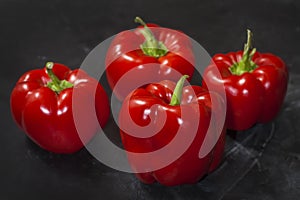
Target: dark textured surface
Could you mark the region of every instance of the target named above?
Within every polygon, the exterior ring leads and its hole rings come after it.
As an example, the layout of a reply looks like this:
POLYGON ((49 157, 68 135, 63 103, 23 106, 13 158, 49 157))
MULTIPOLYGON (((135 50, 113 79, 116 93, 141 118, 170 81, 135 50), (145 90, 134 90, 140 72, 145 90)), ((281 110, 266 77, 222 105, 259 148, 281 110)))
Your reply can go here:
MULTIPOLYGON (((0 137, 0 199, 96 199, 237 199, 291 199, 298 199, 300 194, 300 71, 299 49, 300 41, 300 3, 296 0, 262 0, 242 1, 238 0, 220 1, 216 0, 204 1, 191 0, 177 1, 172 0, 158 1, 103 1, 54 0, 50 1, 26 0, 21 1, 11 0, 1 0, 0 5, 1 88, 0 97, 1 125, 2 129, 0 137), (255 45, 260 52, 273 52, 285 60, 290 72, 290 79, 288 93, 281 112, 273 122, 263 125, 259 124, 249 131, 231 135, 227 137, 226 155, 222 164, 218 170, 195 185, 186 185, 168 188, 158 185, 144 185, 137 181, 134 175, 116 171, 101 164, 84 149, 73 155, 57 155, 43 151, 25 137, 12 120, 9 108, 9 96, 14 84, 23 73, 31 69, 42 67, 47 60, 64 63, 72 68, 79 67, 88 52, 105 39, 123 30, 136 27, 132 20, 137 14, 148 21, 152 21, 166 27, 183 30, 186 34, 199 42, 210 54, 237 50, 241 48, 245 38, 245 28, 251 28, 254 33, 255 45)), ((111 121, 105 131, 117 134, 117 129, 111 121)))

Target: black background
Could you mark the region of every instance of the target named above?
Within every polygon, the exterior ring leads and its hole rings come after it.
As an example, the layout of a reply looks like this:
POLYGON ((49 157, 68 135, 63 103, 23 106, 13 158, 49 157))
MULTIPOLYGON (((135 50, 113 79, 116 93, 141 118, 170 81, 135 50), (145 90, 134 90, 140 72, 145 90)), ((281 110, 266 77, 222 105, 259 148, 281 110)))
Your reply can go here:
MULTIPOLYGON (((300 0, 253 0, 249 1, 233 0, 224 1, 212 0, 207 1, 193 0, 129 1, 123 0, 100 1, 82 0, 47 1, 33 0, 0 0, 0 9, 1 85, 0 96, 1 125, 0 144, 0 199, 96 199, 248 199, 298 199, 300 194, 300 119, 300 88, 300 58, 299 54, 300 28, 300 0), (235 51, 241 49, 245 40, 246 29, 250 28, 254 34, 256 48, 262 52, 271 52, 281 57, 286 63, 290 73, 289 89, 281 112, 273 122, 265 125, 258 125, 249 132, 240 134, 237 138, 228 137, 229 144, 234 144, 233 140, 245 144, 245 148, 256 153, 250 158, 255 162, 246 167, 238 164, 246 164, 242 157, 234 155, 225 158, 221 168, 195 185, 187 185, 168 188, 158 185, 145 185, 138 182, 133 175, 117 171, 103 165, 84 149, 72 155, 56 155, 42 150, 30 141, 13 121, 10 113, 9 102, 10 93, 17 79, 25 72, 31 69, 43 67, 46 61, 53 61, 63 63, 73 68, 79 67, 83 60, 94 47, 107 38, 121 31, 136 27, 133 20, 136 15, 143 17, 147 22, 154 22, 165 27, 181 30, 197 41, 212 55, 219 52, 235 51), (254 135, 250 141, 244 142, 247 134, 254 135), (267 133, 273 133, 265 138, 259 138, 267 133), (245 169, 243 173, 233 173, 245 169)), ((118 132, 111 121, 106 130, 112 132, 118 132)))

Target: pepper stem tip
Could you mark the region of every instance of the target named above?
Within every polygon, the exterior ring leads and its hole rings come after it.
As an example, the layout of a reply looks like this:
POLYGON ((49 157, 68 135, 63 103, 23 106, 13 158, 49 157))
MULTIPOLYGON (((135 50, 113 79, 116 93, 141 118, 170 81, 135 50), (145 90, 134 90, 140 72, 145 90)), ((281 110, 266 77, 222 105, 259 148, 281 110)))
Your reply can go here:
POLYGON ((190 77, 187 75, 183 75, 179 80, 176 85, 169 105, 173 106, 180 105, 181 101, 183 86, 186 79, 190 77))
POLYGON ((146 24, 141 18, 137 16, 136 18, 135 16, 134 22, 137 23, 142 24, 140 25, 146 26, 146 24))
POLYGON ((54 63, 52 62, 47 62, 46 65, 47 70, 48 69, 52 69, 54 65, 54 63))

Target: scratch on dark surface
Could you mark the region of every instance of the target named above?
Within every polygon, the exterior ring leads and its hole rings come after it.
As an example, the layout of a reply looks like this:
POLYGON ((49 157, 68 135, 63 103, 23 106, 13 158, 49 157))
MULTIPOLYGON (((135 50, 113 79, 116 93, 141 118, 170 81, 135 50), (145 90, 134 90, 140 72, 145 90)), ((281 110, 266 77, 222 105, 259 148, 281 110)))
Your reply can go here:
POLYGON ((222 194, 221 195, 218 199, 218 200, 222 200, 225 195, 239 183, 248 173, 256 164, 257 162, 256 158, 249 167, 249 168, 245 170, 243 174, 230 186, 226 189, 226 191, 222 194))
POLYGON ((235 141, 233 142, 234 146, 226 155, 226 157, 227 157, 233 154, 234 152, 239 151, 243 151, 249 155, 249 156, 254 157, 256 156, 254 155, 253 154, 253 153, 247 149, 247 148, 243 146, 244 145, 236 141, 235 141))
MULTIPOLYGON (((234 156, 233 154, 238 151, 241 151, 245 153, 249 156, 250 159, 253 159, 252 163, 250 164, 248 168, 247 167, 241 175, 224 191, 218 199, 219 200, 223 199, 225 195, 233 189, 249 172, 256 164, 260 170, 261 166, 261 163, 260 165, 259 159, 263 154, 264 151, 267 145, 272 139, 274 137, 275 129, 275 125, 273 122, 271 125, 271 130, 269 131, 268 136, 261 145, 260 151, 252 151, 252 149, 249 149, 242 144, 236 141, 232 141, 234 142, 234 146, 228 153, 227 151, 226 157, 233 155, 234 156)), ((255 135, 253 134, 252 134, 248 136, 247 137, 243 142, 245 144, 255 135)))
POLYGON ((275 123, 272 123, 272 125, 269 136, 261 146, 261 150, 259 154, 258 153, 258 157, 261 157, 266 147, 270 142, 274 136, 275 130, 275 123))

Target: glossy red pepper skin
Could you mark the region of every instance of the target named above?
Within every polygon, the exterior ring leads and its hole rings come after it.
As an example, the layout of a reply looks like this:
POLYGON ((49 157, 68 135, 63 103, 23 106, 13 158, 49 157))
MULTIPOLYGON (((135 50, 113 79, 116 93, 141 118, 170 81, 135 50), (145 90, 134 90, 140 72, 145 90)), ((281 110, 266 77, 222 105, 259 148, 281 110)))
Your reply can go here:
POLYGON ((145 84, 165 80, 170 80, 177 81, 182 75, 186 74, 191 78, 194 71, 194 58, 191 41, 186 35, 179 31, 165 28, 163 28, 155 24, 147 24, 147 25, 153 33, 156 39, 162 42, 168 48, 168 53, 158 58, 144 54, 140 46, 145 40, 144 36, 139 32, 142 28, 141 26, 134 30, 123 31, 115 36, 108 50, 106 60, 106 75, 109 84, 117 98, 122 101, 131 91, 145 84), (127 76, 123 76, 127 73, 127 76))
POLYGON ((174 145, 175 148, 171 149, 167 152, 171 157, 173 152, 185 145, 183 141, 190 137, 192 132, 196 131, 196 135, 186 150, 177 159, 165 166, 159 169, 152 170, 152 163, 159 164, 166 160, 165 154, 159 154, 146 161, 128 153, 128 158, 133 170, 141 181, 148 184, 153 183, 156 181, 163 185, 170 186, 184 184, 193 184, 200 180, 203 176, 216 169, 221 162, 225 143, 225 125, 222 124, 221 130, 218 138, 214 138, 215 142, 212 148, 207 155, 202 158, 198 156, 201 147, 207 134, 217 137, 212 129, 208 133, 208 128, 211 118, 212 113, 217 114, 219 108, 224 105, 222 99, 216 94, 210 93, 218 99, 218 105, 213 105, 215 110, 212 112, 211 99, 208 91, 199 86, 187 86, 183 88, 181 104, 173 106, 169 104, 172 96, 175 83, 170 81, 164 81, 157 83, 153 83, 135 90, 124 100, 119 117, 119 124, 121 137, 125 150, 136 153, 146 153, 159 150, 169 144, 176 136, 181 128, 185 137, 174 145), (135 129, 133 123, 142 127, 152 125, 151 129, 158 132, 150 137, 145 137, 149 133, 142 129, 135 129), (166 114, 165 124, 161 124, 163 112, 166 114), (196 130, 190 124, 199 124, 196 130), (135 136, 131 135, 127 130, 133 130, 135 136), (146 168, 148 172, 137 173, 146 168), (182 113, 186 113, 183 118, 182 113))
POLYGON ((208 83, 211 90, 218 91, 221 87, 225 87, 227 99, 227 128, 234 130, 245 130, 257 123, 265 123, 274 119, 280 110, 282 104, 286 93, 288 81, 288 71, 284 62, 278 57, 269 53, 262 53, 256 52, 251 60, 258 66, 253 71, 244 73, 240 75, 235 75, 231 73, 230 68, 233 64, 239 62, 243 56, 243 51, 238 51, 225 54, 216 54, 212 59, 212 64, 205 70, 203 84, 206 88, 208 83))
POLYGON ((21 76, 11 94, 11 111, 14 119, 20 128, 24 130, 28 137, 41 147, 46 150, 56 153, 62 153, 66 154, 73 153, 81 149, 94 135, 98 129, 99 125, 103 127, 107 122, 110 112, 107 94, 99 83, 80 69, 72 71, 67 67, 61 64, 55 63, 52 71, 59 79, 68 81, 75 86, 63 90, 58 94, 46 86, 50 79, 46 71, 46 68, 33 70, 28 72, 21 76), (77 118, 77 127, 74 121, 73 112, 76 112, 77 118), (72 99, 77 97, 76 105, 72 99), (80 130, 81 135, 79 136, 76 127, 80 130), (96 112, 97 118, 92 114, 96 112), (76 93, 73 92, 76 88, 76 93))

